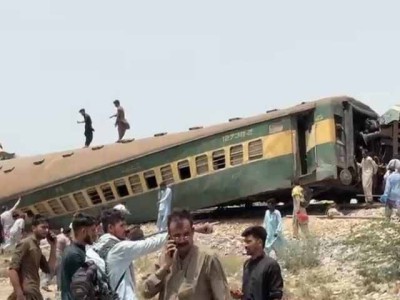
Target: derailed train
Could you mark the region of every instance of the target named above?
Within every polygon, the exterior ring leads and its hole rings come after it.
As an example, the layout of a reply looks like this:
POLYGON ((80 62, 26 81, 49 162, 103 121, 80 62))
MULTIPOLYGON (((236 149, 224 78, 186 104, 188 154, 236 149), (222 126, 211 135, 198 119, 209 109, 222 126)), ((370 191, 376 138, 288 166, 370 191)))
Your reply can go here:
POLYGON ((192 210, 234 203, 260 201, 273 196, 287 201, 293 180, 298 178, 301 184, 311 186, 317 196, 329 190, 354 195, 360 191, 360 177, 356 162, 361 160, 361 147, 369 149, 382 167, 399 151, 399 109, 394 108, 381 117, 368 106, 350 97, 333 97, 310 102, 305 102, 288 109, 272 110, 257 116, 246 118, 231 118, 228 123, 207 127, 193 127, 186 132, 170 134, 161 133, 149 138, 137 140, 125 140, 120 143, 30 157, 13 158, 0 161, 0 204, 10 206, 22 195, 21 211, 46 214, 55 226, 69 225, 72 215, 79 210, 96 215, 105 207, 113 206, 118 203, 124 203, 132 213, 129 222, 144 222, 156 219, 158 187, 161 181, 167 182, 173 189, 173 207, 186 207, 192 210))

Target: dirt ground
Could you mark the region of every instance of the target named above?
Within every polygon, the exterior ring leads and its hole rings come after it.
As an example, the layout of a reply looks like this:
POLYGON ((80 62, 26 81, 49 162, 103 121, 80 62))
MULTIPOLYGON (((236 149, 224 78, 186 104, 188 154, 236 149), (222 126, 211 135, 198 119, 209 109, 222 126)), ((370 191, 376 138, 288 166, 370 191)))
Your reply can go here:
MULTIPOLYGON (((394 294, 393 285, 384 285, 376 287, 370 294, 363 290, 354 269, 339 262, 333 257, 342 255, 340 245, 331 246, 330 242, 334 241, 351 234, 356 227, 371 222, 371 220, 349 219, 319 219, 310 217, 310 230, 313 236, 324 244, 321 249, 321 264, 313 269, 301 271, 297 274, 293 274, 283 269, 287 299, 309 300, 316 299, 326 300, 333 299, 399 299, 394 294), (304 279, 310 281, 305 283, 304 279)), ((242 263, 245 258, 240 236, 241 232, 248 226, 261 223, 262 219, 240 220, 223 222, 215 226, 215 232, 210 235, 197 235, 196 241, 200 244, 219 253, 226 271, 229 283, 233 286, 240 285, 242 267, 242 263)), ((137 284, 139 288, 142 277, 152 271, 154 264, 157 260, 157 252, 135 262, 135 267, 137 275, 137 284)), ((5 276, 8 258, 3 256, 0 262, 0 285, 0 299, 5 299, 13 290, 5 276)), ((374 210, 355 212, 356 215, 383 216, 383 209, 374 209, 374 210)), ((284 217, 284 227, 285 237, 291 238, 291 219, 284 217)), ((146 234, 154 232, 155 228, 154 224, 147 224, 142 227, 146 234)), ((55 293, 49 293, 43 292, 45 299, 55 299, 55 293)), ((54 290, 56 286, 50 286, 54 290)))

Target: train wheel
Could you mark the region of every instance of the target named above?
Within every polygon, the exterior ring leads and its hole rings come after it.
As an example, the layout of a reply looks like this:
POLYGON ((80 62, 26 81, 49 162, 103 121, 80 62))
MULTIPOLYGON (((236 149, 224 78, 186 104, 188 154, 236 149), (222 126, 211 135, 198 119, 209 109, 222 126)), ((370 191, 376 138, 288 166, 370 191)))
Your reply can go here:
POLYGON ((348 169, 344 169, 340 171, 339 178, 342 184, 348 186, 352 184, 353 180, 353 176, 352 172, 348 169))

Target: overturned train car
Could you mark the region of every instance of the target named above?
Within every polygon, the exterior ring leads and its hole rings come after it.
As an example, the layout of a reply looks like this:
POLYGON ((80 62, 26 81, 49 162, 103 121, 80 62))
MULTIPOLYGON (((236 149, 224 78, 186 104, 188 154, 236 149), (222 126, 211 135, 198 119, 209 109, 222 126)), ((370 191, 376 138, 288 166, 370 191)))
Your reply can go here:
POLYGON ((132 213, 130 222, 144 222, 156 219, 158 187, 161 181, 165 181, 173 188, 173 207, 185 207, 192 210, 238 202, 259 201, 271 196, 287 200, 293 180, 299 177, 300 183, 312 186, 317 193, 330 189, 355 193, 359 190, 359 177, 355 159, 360 157, 360 147, 365 146, 372 150, 381 145, 382 137, 363 135, 371 133, 377 135, 376 131, 367 132, 365 125, 379 120, 378 115, 366 105, 350 97, 334 97, 311 102, 304 102, 292 108, 268 111, 264 114, 247 118, 234 118, 223 124, 207 127, 194 127, 186 132, 170 134, 157 134, 153 137, 137 140, 126 140, 120 143, 30 157, 24 157, 0 161, 0 204, 11 206, 18 197, 22 195, 21 210, 48 215, 54 226, 68 225, 73 214, 79 210, 98 215, 102 208, 124 203, 132 213))

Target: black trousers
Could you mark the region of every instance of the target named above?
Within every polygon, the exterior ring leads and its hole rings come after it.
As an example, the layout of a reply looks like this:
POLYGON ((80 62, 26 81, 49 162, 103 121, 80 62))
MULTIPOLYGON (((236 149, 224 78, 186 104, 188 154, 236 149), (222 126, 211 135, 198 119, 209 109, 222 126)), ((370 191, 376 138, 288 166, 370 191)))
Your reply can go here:
POLYGON ((85 131, 85 134, 84 134, 86 138, 85 142, 85 146, 88 147, 89 147, 89 146, 91 143, 93 139, 93 131, 85 131))

